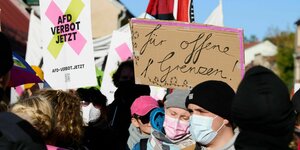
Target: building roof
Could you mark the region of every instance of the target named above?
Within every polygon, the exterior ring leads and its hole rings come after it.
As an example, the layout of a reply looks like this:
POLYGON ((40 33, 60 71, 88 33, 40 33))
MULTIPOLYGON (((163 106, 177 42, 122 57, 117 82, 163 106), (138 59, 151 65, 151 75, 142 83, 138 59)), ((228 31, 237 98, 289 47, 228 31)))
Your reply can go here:
POLYGON ((23 32, 28 32, 29 22, 29 14, 26 10, 24 6, 19 3, 18 1, 12 0, 8 0, 4 1, 0 1, 1 15, 1 22, 2 24, 13 28, 16 30, 23 32))
POLYGON ((251 63, 255 58, 255 56, 259 54, 263 56, 268 57, 275 56, 277 53, 277 48, 274 44, 267 40, 266 40, 246 49, 245 47, 245 65, 247 65, 251 63))
POLYGON ((247 49, 256 45, 260 43, 259 41, 255 41, 255 42, 244 43, 244 49, 247 49))
POLYGON ((13 42, 17 42, 18 45, 19 43, 21 48, 25 53, 26 47, 26 43, 28 34, 29 22, 29 13, 25 10, 25 5, 20 2, 21 1, 11 0, 0 0, 0 4, 1 14, 0 12, 1 24, 2 32, 10 37, 10 39, 16 40, 13 42))

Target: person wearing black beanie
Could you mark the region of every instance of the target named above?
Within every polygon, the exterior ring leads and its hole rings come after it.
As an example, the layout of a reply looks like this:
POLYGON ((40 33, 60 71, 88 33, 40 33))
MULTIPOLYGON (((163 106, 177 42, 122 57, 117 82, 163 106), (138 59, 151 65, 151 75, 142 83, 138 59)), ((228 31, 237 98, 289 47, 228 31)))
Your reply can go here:
POLYGON ((292 98, 292 101, 296 115, 296 118, 294 132, 295 136, 294 140, 295 146, 299 146, 298 147, 300 146, 300 90, 297 90, 294 94, 292 98))
POLYGON ((7 106, 5 106, 9 103, 9 99, 5 95, 5 90, 7 86, 10 79, 10 69, 11 69, 13 65, 12 50, 7 37, 1 32, 0 33, 0 72, 0 112, 3 111, 7 110, 7 106))
POLYGON ((270 70, 261 66, 255 66, 247 71, 243 79, 239 85, 236 94, 232 103, 232 114, 233 120, 240 129, 240 133, 235 142, 235 149, 241 150, 254 149, 263 149, 282 150, 289 149, 288 145, 292 139, 293 129, 294 131, 295 115, 292 103, 290 100, 288 89, 281 79, 278 77, 270 70))
POLYGON ((300 114, 300 90, 297 90, 294 94, 292 98, 292 101, 294 109, 297 115, 300 114))
POLYGON ((0 68, 0 77, 2 77, 8 73, 12 67, 13 66, 12 51, 12 50, 7 37, 1 32, 0 33, 0 61, 1 59, 0 68))
POLYGON ((233 144, 239 132, 238 130, 234 130, 234 125, 232 121, 231 112, 231 108, 232 100, 235 94, 234 90, 225 82, 219 81, 210 80, 201 83, 195 86, 191 91, 186 100, 185 104, 188 109, 191 113, 190 125, 190 130, 193 138, 197 143, 196 149, 200 148, 204 149, 234 150, 233 144))

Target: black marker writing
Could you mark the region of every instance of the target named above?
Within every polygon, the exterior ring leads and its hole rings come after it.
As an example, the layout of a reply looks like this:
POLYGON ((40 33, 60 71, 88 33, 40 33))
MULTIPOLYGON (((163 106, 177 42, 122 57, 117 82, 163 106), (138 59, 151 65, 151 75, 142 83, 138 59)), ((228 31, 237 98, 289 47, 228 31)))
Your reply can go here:
POLYGON ((199 58, 202 51, 202 50, 206 49, 207 50, 213 49, 217 49, 218 51, 227 55, 229 55, 227 52, 229 51, 229 47, 223 47, 225 48, 221 49, 220 45, 216 44, 214 44, 211 42, 209 42, 209 40, 212 36, 212 33, 211 33, 206 36, 205 37, 205 33, 200 33, 198 37, 194 41, 188 42, 190 41, 182 41, 180 45, 180 46, 182 49, 186 49, 191 45, 193 44, 193 47, 191 53, 185 58, 184 63, 187 64, 192 60, 193 64, 196 64, 199 58), (198 42, 202 39, 205 39, 199 44, 198 46, 198 42))
POLYGON ((141 74, 142 77, 144 75, 145 78, 147 74, 147 72, 151 64, 153 64, 153 59, 150 58, 146 67, 142 73, 141 74))
POLYGON ((158 61, 159 65, 160 63, 160 68, 159 68, 162 73, 164 73, 162 77, 160 78, 160 82, 164 82, 168 78, 169 74, 176 70, 180 72, 181 73, 188 73, 204 75, 208 76, 215 75, 219 75, 221 78, 226 79, 227 77, 223 75, 223 70, 214 68, 211 67, 211 68, 203 66, 198 66, 196 67, 184 65, 169 66, 165 66, 165 62, 166 62, 173 57, 175 52, 171 52, 165 56, 162 61, 158 61))
POLYGON ((165 40, 161 40, 158 42, 156 42, 156 40, 157 34, 156 36, 155 31, 157 31, 161 26, 159 23, 151 32, 144 36, 147 37, 148 37, 148 39, 146 43, 142 46, 140 53, 142 55, 145 51, 149 43, 150 44, 151 44, 155 46, 158 46, 163 44, 163 42, 167 41, 165 40))

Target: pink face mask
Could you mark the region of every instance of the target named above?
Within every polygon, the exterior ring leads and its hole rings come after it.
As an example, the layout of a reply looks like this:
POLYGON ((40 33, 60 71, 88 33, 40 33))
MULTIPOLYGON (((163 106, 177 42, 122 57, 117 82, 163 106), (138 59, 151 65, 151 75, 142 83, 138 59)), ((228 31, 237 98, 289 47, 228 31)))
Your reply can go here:
POLYGON ((189 133, 189 122, 185 121, 181 121, 178 119, 173 118, 168 116, 169 115, 165 115, 164 125, 163 123, 163 125, 167 136, 171 139, 177 139, 182 137, 189 133))

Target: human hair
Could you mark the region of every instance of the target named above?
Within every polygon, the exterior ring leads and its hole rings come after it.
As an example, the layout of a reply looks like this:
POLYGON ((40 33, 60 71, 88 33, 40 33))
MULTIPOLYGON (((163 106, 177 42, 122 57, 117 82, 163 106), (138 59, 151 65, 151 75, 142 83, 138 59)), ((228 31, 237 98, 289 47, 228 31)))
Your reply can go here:
POLYGON ((122 71, 122 70, 127 68, 132 70, 133 71, 134 71, 134 67, 133 60, 131 59, 129 59, 123 62, 121 62, 121 63, 114 74, 113 74, 112 78, 113 80, 113 84, 117 87, 119 87, 120 79, 122 71))
POLYGON ((79 97, 82 101, 86 101, 95 103, 102 106, 106 106, 107 100, 106 96, 102 94, 100 90, 94 87, 92 87, 87 89, 81 88, 77 89, 77 91, 76 92, 79 97))
POLYGON ((298 112, 296 115, 295 125, 299 126, 300 124, 300 114, 298 112))
POLYGON ((54 144, 59 143, 63 145, 66 144, 74 143, 79 144, 81 136, 82 136, 83 121, 81 115, 80 105, 80 101, 78 97, 72 94, 59 90, 53 90, 50 89, 46 90, 42 90, 35 93, 33 95, 37 95, 50 102, 52 107, 54 111, 54 123, 51 142, 51 144, 54 144))
POLYGON ((8 106, 4 101, 0 100, 0 112, 6 112, 8 108, 8 106))
POLYGON ((45 141, 47 141, 49 134, 52 130, 53 114, 52 106, 51 105, 48 101, 40 99, 39 97, 35 96, 24 99, 22 99, 11 106, 10 111, 15 114, 32 124, 32 126, 36 128, 41 134, 45 141))
POLYGON ((26 91, 25 89, 19 97, 18 100, 22 100, 30 97, 32 93, 30 93, 30 91, 26 89, 26 91))

